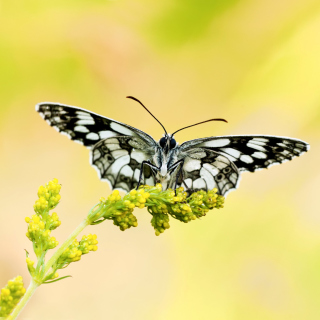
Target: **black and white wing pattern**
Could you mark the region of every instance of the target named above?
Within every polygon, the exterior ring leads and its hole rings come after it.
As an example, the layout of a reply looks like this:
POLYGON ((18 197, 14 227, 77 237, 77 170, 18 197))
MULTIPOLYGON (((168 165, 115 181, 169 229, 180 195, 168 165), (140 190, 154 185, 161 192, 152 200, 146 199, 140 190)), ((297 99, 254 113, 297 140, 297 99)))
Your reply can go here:
POLYGON ((202 187, 206 184, 212 186, 212 179, 214 180, 216 189, 217 187, 220 194, 224 195, 233 189, 237 188, 239 182, 240 172, 245 171, 253 172, 257 170, 267 168, 275 164, 280 164, 301 155, 309 149, 309 145, 305 142, 300 140, 291 138, 261 135, 222 136, 196 139, 184 142, 180 147, 180 152, 186 160, 183 167, 183 175, 191 177, 188 187, 192 189, 204 189, 208 190, 208 187, 202 187), (208 165, 208 158, 207 154, 208 150, 219 155, 216 160, 208 165), (197 165, 193 155, 199 153, 199 149, 206 153, 205 157, 199 157, 197 165), (191 170, 193 166, 195 170, 191 170))
POLYGON ((44 102, 36 105, 36 110, 40 115, 49 125, 53 127, 59 132, 66 135, 71 139, 90 148, 100 140, 116 136, 130 136, 140 138, 151 146, 157 144, 151 136, 140 130, 120 122, 97 114, 81 108, 56 103, 44 102))
POLYGON ((146 161, 152 157, 152 150, 143 140, 133 137, 112 137, 114 138, 103 139, 93 146, 91 153, 91 163, 96 169, 101 180, 105 180, 109 182, 112 189, 118 189, 126 191, 129 191, 138 186, 139 181, 143 183, 142 184, 155 185, 155 178, 154 174, 149 166, 143 166, 142 179, 140 180, 140 171, 142 161, 146 161))
MULTIPOLYGON (((41 103, 36 106, 36 110, 49 125, 53 127, 59 132, 66 135, 71 139, 82 144, 91 149, 90 163, 97 169, 99 177, 103 180, 107 180, 111 185, 112 189, 120 189, 125 191, 129 191, 136 185, 139 178, 139 174, 142 161, 146 161, 152 157, 157 147, 157 144, 152 137, 140 130, 120 122, 99 115, 81 108, 55 103, 41 103)), ((142 176, 142 182, 154 184, 154 178, 150 168, 145 166, 142 176)))
POLYGON ((184 187, 193 191, 202 190, 208 191, 214 188, 218 188, 218 194, 224 195, 231 189, 236 188, 239 180, 240 172, 233 162, 227 157, 217 152, 203 148, 194 148, 184 153, 184 161, 182 175, 178 180, 178 185, 184 187))

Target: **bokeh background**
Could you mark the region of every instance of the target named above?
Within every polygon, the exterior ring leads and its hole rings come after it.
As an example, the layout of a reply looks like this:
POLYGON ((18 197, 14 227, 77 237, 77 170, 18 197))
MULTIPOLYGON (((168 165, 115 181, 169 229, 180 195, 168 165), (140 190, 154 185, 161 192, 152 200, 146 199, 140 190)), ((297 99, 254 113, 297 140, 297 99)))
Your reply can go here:
POLYGON ((26 229, 25 216, 32 216, 37 187, 55 177, 62 183, 62 199, 57 211, 63 224, 53 233, 61 243, 80 222, 91 207, 101 197, 110 194, 108 184, 99 181, 95 170, 89 166, 88 150, 60 135, 46 124, 34 110, 34 104, 44 101, 53 101, 78 106, 142 129, 158 140, 163 134, 161 127, 136 103, 125 98, 128 94, 139 98, 163 123, 169 132, 193 123, 215 117, 225 117, 230 123, 210 123, 183 131, 176 136, 178 142, 205 136, 233 134, 268 134, 299 138, 312 144, 310 152, 291 162, 252 174, 244 172, 239 189, 228 194, 224 209, 210 212, 204 219, 187 224, 171 220, 171 228, 159 237, 155 236, 147 210, 136 211, 140 226, 123 232, 108 222, 85 230, 98 235, 99 249, 61 272, 72 277, 57 283, 40 287, 23 312, 20 319, 167 319, 263 319, 320 319, 320 213, 318 202, 319 194, 320 128, 320 4, 318 0, 230 0, 122 1, 82 0, 73 1, 1 0, 0 5, 0 191, 0 287, 18 274, 23 275, 27 287, 30 277, 26 270, 24 249, 32 251, 31 244, 25 236, 26 229))

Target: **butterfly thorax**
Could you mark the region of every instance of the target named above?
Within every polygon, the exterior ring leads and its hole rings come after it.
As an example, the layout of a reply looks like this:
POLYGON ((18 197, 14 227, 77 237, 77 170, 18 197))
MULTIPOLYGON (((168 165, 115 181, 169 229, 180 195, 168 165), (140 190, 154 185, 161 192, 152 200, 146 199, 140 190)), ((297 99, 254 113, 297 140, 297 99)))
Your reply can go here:
POLYGON ((157 172, 156 173, 156 178, 157 182, 161 183, 163 187, 164 191, 168 186, 168 184, 171 179, 171 174, 170 169, 172 166, 177 160, 177 149, 176 145, 173 149, 167 148, 159 148, 154 157, 153 156, 154 162, 154 163, 158 168, 157 172))

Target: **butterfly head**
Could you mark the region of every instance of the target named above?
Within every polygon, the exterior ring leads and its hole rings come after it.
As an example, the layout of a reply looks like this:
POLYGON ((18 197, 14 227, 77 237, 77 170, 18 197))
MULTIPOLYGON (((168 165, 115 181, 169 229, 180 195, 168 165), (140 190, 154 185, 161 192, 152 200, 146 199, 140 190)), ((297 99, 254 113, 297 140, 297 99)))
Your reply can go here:
POLYGON ((162 149, 167 151, 176 147, 177 143, 173 136, 174 135, 166 134, 159 140, 159 144, 162 149))

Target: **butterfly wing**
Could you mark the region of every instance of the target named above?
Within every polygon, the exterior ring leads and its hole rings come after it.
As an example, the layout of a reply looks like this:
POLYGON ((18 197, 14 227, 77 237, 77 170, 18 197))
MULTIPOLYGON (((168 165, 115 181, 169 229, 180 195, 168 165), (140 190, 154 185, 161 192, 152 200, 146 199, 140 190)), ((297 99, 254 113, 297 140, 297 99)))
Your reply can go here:
POLYGON ((55 103, 45 103, 36 104, 36 110, 47 123, 61 133, 66 135, 71 139, 84 145, 85 146, 90 148, 96 144, 100 140, 116 136, 127 136, 138 137, 150 145, 155 145, 156 143, 152 137, 140 130, 125 124, 89 111, 81 108, 55 103))
MULTIPOLYGON (((36 109, 48 124, 53 127, 59 132, 66 135, 71 139, 82 144, 91 149, 90 158, 90 162, 98 172, 100 179, 108 181, 112 189, 117 189, 128 191, 135 187, 139 180, 139 175, 142 162, 152 158, 158 145, 152 137, 140 130, 109 118, 104 117, 81 108, 54 103, 41 103, 36 106, 36 109)), ((142 177, 142 182, 154 185, 154 180, 153 173, 150 167, 144 166, 142 177)))
MULTIPOLYGON (((202 190, 210 190, 214 188, 218 188, 218 194, 225 195, 230 190, 236 188, 239 180, 239 171, 232 161, 217 152, 203 148, 193 148, 193 149, 186 151, 184 155, 184 159, 182 175, 178 180, 178 185, 185 187, 193 191, 202 190)), ((172 176, 173 177, 171 181, 175 180, 178 170, 177 168, 172 176)))
MULTIPOLYGON (((200 148, 206 150, 210 150, 215 152, 232 162, 239 171, 248 171, 253 172, 260 169, 267 168, 275 164, 279 164, 291 160, 295 157, 301 155, 309 149, 309 145, 305 142, 297 139, 282 137, 255 135, 250 136, 226 136, 203 138, 192 140, 185 142, 180 146, 181 154, 185 154, 187 155, 195 148, 200 148)), ((230 181, 234 185, 227 190, 218 189, 223 195, 228 191, 237 187, 239 178, 239 174, 237 177, 237 181, 230 181)), ((225 182, 220 182, 221 184, 225 183, 226 185, 231 186, 228 176, 221 178, 225 182)), ((222 177, 219 173, 224 173, 218 168, 216 177, 222 177)), ((188 162, 185 162, 184 171, 186 171, 185 167, 188 162)))
MULTIPOLYGON (((96 169, 101 180, 107 180, 113 189, 118 189, 126 191, 129 191, 137 186, 139 180, 141 165, 143 161, 146 161, 152 157, 152 149, 147 144, 140 139, 135 137, 115 137, 99 141, 91 150, 91 163, 96 169)), ((144 164, 142 175, 142 184, 155 185, 155 178, 150 167, 144 164)))
POLYGON ((249 171, 253 172, 259 169, 267 168, 275 164, 279 164, 291 160, 296 157, 301 155, 309 149, 309 145, 305 142, 301 140, 284 137, 258 135, 245 136, 227 136, 203 138, 193 140, 185 142, 181 146, 182 151, 188 150, 191 148, 204 148, 215 151, 229 158, 237 167, 241 171, 249 171))

